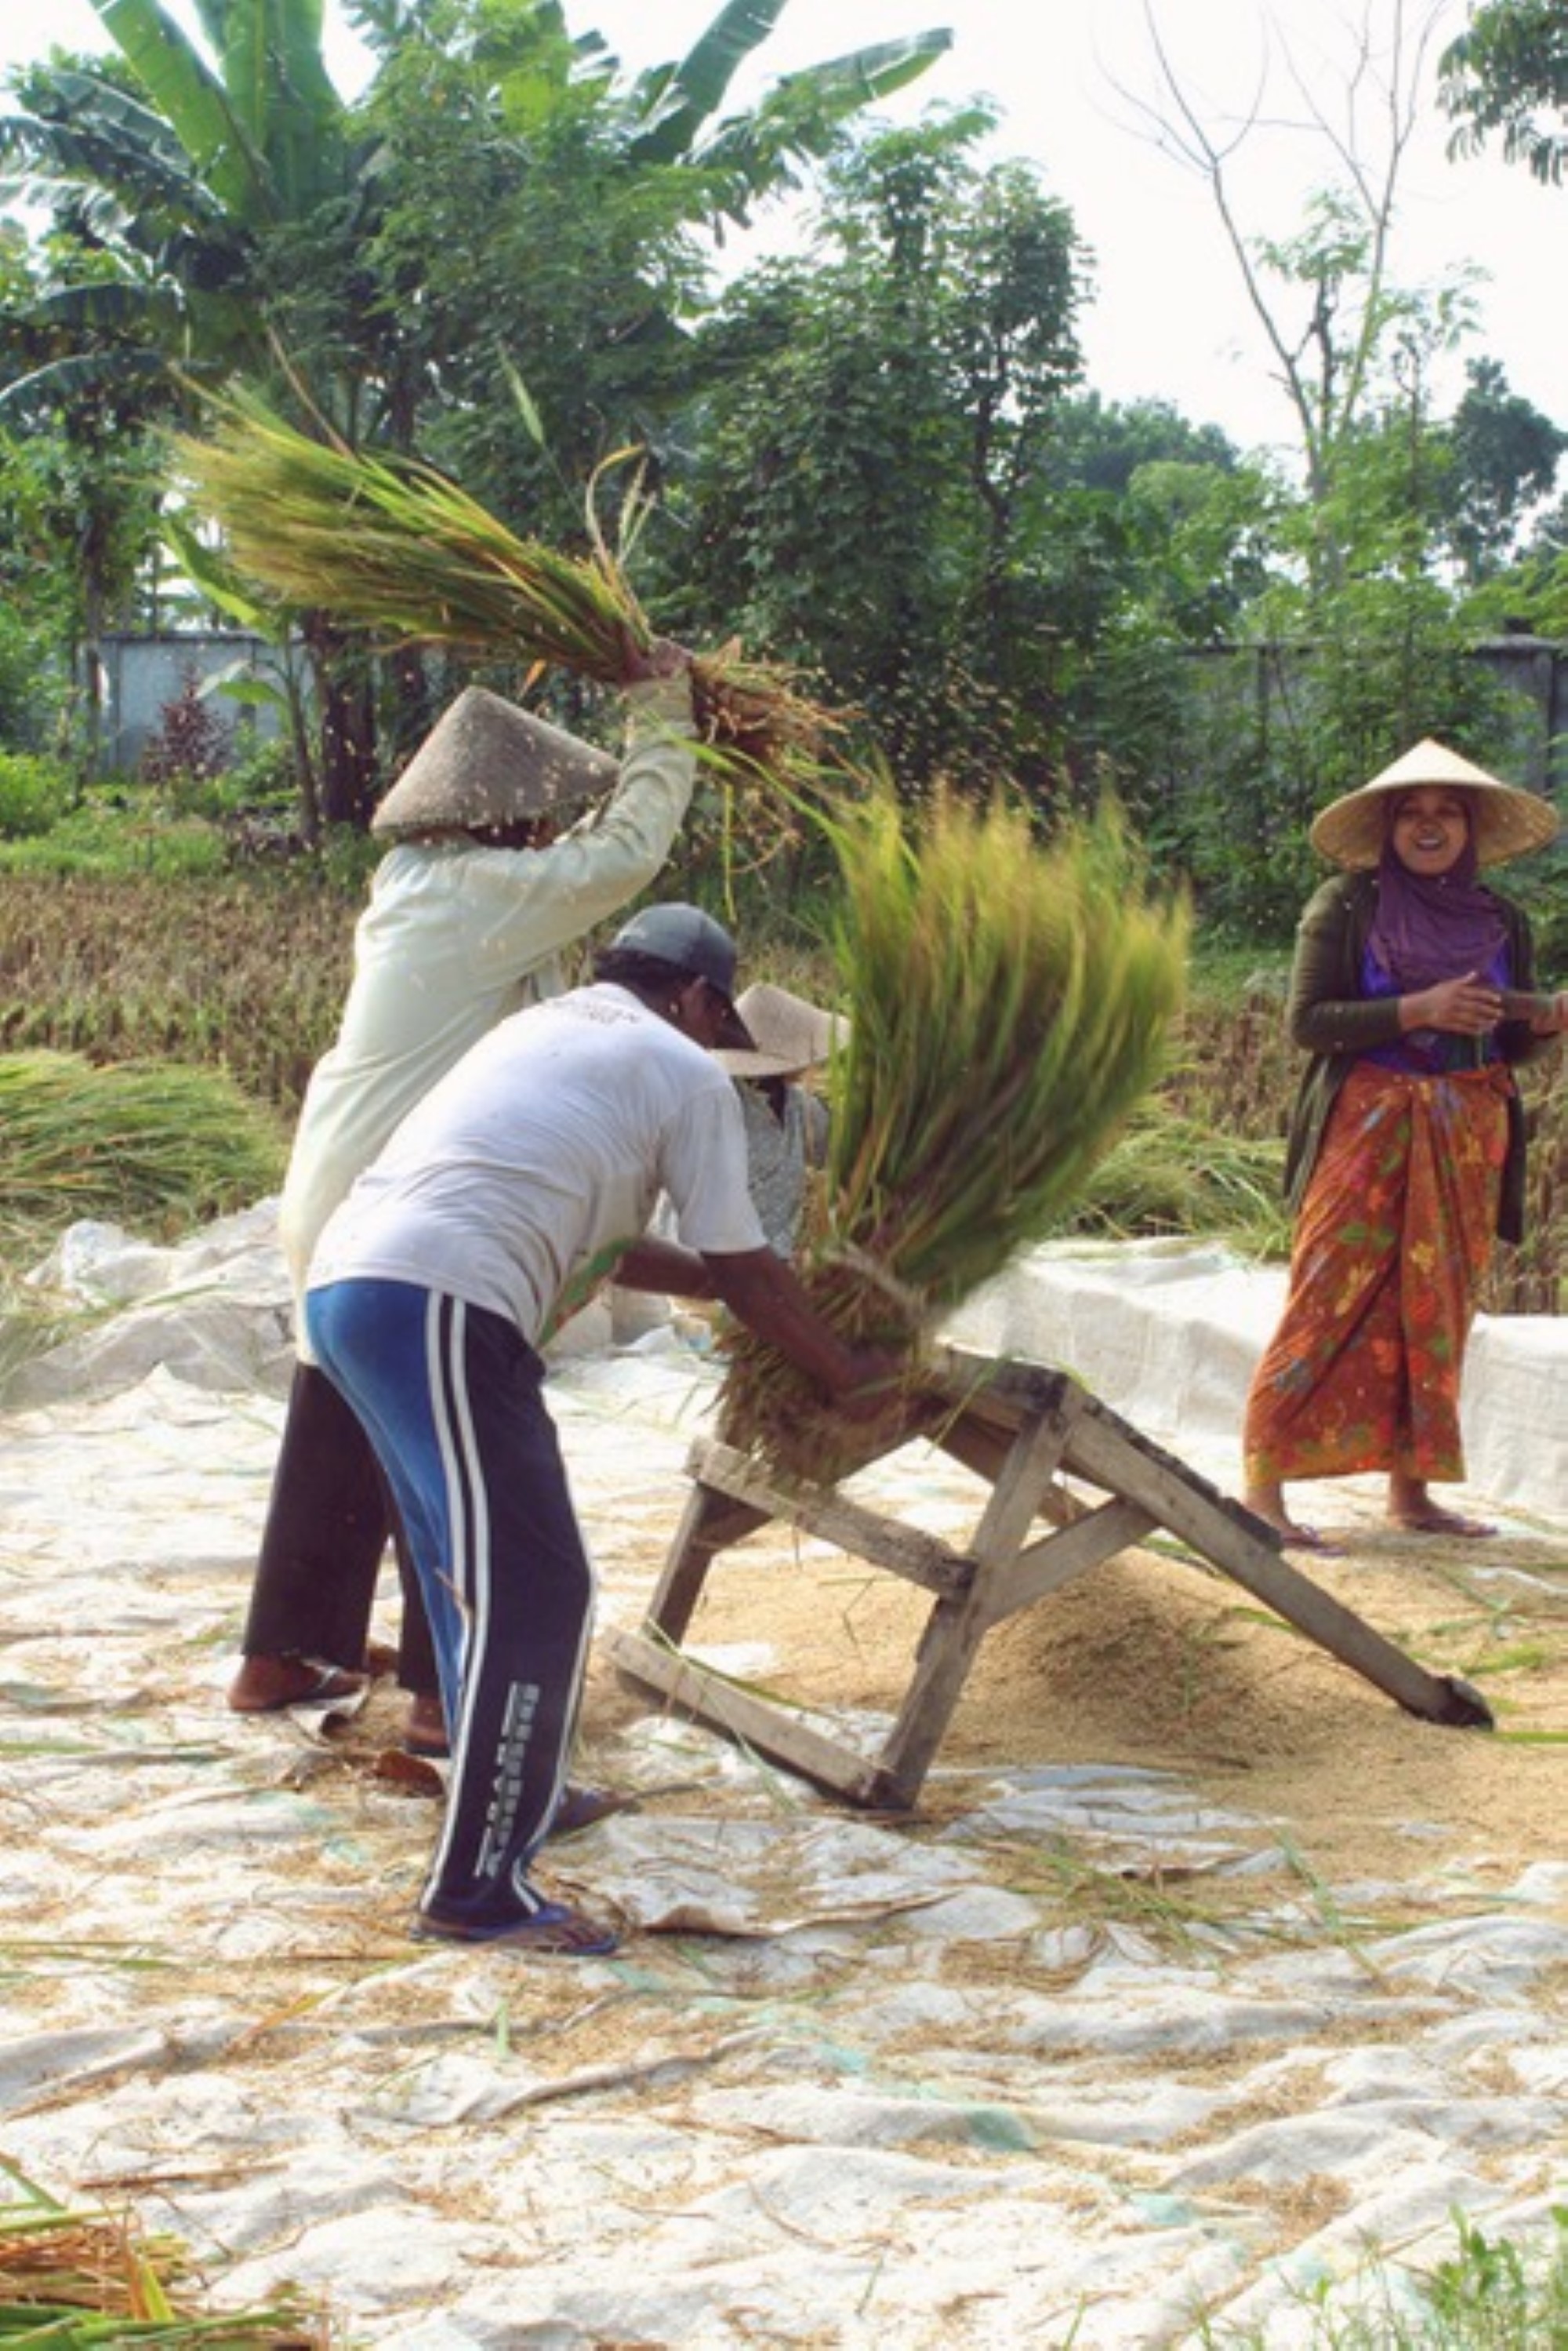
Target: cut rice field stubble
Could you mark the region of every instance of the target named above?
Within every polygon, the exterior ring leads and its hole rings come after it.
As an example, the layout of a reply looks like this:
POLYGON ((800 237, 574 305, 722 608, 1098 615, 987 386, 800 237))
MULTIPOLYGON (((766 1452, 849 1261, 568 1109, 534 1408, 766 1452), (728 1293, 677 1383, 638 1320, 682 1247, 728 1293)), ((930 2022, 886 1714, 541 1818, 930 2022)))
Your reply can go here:
MULTIPOLYGON (((362 896, 301 875, 256 871, 221 880, 0 875, 0 1053, 56 1049, 101 1062, 168 1060, 218 1066, 290 1125, 312 1066, 334 1037, 351 967, 352 935, 362 896)), ((1246 1253, 1278 1258, 1288 1244, 1289 1224, 1278 1195, 1282 1138, 1299 1064, 1283 1030, 1284 966, 1209 977, 1200 956, 1187 1004, 1174 1027, 1168 1071, 1084 1185, 1063 1226, 1103 1238, 1187 1234, 1220 1239, 1246 1253)), ((1489 1312, 1552 1314, 1568 1311, 1568 1093, 1561 1053, 1521 1076, 1531 1128, 1529 1220, 1523 1247, 1499 1249, 1482 1304, 1489 1312)), ((835 1001, 839 986, 829 956, 792 943, 773 948, 754 924, 740 924, 747 967, 821 1002, 835 1001)))

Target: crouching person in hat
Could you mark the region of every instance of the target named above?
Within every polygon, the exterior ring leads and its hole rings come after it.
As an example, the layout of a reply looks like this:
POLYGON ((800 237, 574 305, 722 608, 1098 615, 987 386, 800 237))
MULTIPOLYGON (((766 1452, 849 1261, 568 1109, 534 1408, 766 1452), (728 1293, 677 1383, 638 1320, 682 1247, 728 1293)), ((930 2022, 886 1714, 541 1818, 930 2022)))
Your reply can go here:
POLYGON ((1246 1502, 1293 1543, 1329 1548, 1287 1512, 1285 1481, 1385 1470, 1393 1524, 1447 1536, 1483 1536, 1492 1530, 1438 1504, 1429 1484, 1464 1478, 1458 1408, 1464 1348, 1495 1239, 1522 1237, 1525 1130, 1511 1067, 1543 1052, 1568 1026, 1568 995, 1537 996, 1531 931, 1523 912, 1479 880, 1479 872, 1545 844, 1557 829, 1552 806, 1428 739, 1317 816, 1310 838, 1342 870, 1312 896, 1300 925, 1288 1007, 1291 1039, 1310 1055, 1293 1113, 1284 1175, 1297 1218, 1285 1313, 1250 1386, 1244 1435, 1246 1502))
POLYGON ((804 1081, 827 1063, 847 1037, 848 1022, 776 985, 760 981, 747 988, 736 1007, 751 1041, 744 1047, 719 1047, 716 1057, 735 1081, 747 1137, 751 1195, 769 1243, 780 1256, 792 1257, 800 1240, 810 1176, 827 1164, 830 1116, 827 1104, 804 1081))
MULTIPOLYGON (((279 1209, 282 1243, 298 1301, 314 1244, 332 1211, 414 1103, 498 1020, 563 986, 558 956, 645 888, 664 862, 688 807, 695 771, 688 657, 679 647, 662 642, 630 662, 628 751, 618 772, 614 760, 481 688, 466 690, 445 714, 380 807, 371 830, 391 842, 356 932, 353 976, 338 1037, 308 1081, 279 1209), (556 821, 608 795, 597 817, 557 837, 556 821)), ((248 1713, 349 1694, 360 1685, 379 1562, 397 1527, 372 1450, 335 1387, 310 1361, 300 1322, 301 1345, 230 1706, 248 1713)), ((399 1677, 411 1691, 410 1745, 440 1751, 445 1740, 429 1635, 400 1544, 406 1600, 399 1677)))
POLYGON ((612 1949, 614 1936, 545 1896, 531 1873, 563 1790, 589 1637, 592 1578, 542 1392, 541 1344, 604 1280, 722 1300, 857 1418, 874 1415, 894 1367, 882 1354, 848 1348, 814 1311, 794 1273, 768 1247, 748 1194, 745 1136, 734 1088, 708 1049, 741 1039, 732 998, 736 950, 722 926, 689 905, 644 909, 596 960, 594 983, 517 1014, 490 1033, 419 1103, 326 1226, 309 1270, 306 1324, 318 1359, 369 1432, 397 1497, 432 1621, 454 1753, 448 1807, 415 1921, 419 1934, 578 1955, 612 1949), (644 1238, 661 1188, 674 1205, 683 1247, 644 1238))

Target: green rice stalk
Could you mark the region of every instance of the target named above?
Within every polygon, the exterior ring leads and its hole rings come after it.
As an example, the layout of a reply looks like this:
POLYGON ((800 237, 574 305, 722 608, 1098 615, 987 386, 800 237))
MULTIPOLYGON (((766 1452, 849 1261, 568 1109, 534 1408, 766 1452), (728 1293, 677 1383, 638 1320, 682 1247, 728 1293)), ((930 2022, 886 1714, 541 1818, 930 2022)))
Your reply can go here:
MULTIPOLYGON (((941 791, 919 820, 906 814, 884 783, 830 826, 841 868, 843 910, 831 943, 850 1036, 829 1071, 834 1111, 821 1229, 803 1255, 802 1274, 818 1311, 848 1340, 915 1350, 925 1331, 1023 1249, 1058 1227, 1131 1110, 1157 1076, 1184 984, 1187 919, 1185 903, 1153 899, 1120 815, 1111 805, 1041 844, 1024 809, 1001 795, 979 810, 941 791)), ((839 1475, 857 1439, 825 1413, 808 1383, 773 1351, 743 1332, 734 1335, 719 1422, 725 1440, 762 1456, 780 1473, 805 1480, 839 1475)))
POLYGON ((120 2346, 145 2346, 166 2351, 326 2351, 329 2328, 288 2301, 266 2309, 219 2315, 199 2314, 175 2283, 188 2264, 172 2238, 138 2236, 128 2219, 100 2211, 70 2210, 34 2189, 34 2200, 0 2209, 0 2339, 61 2351, 120 2351, 120 2346))
MULTIPOLYGON (((253 395, 241 391, 214 402, 217 423, 213 437, 176 442, 197 505, 223 528, 235 568, 287 608, 322 611, 387 643, 439 645, 562 667, 602 685, 622 685, 632 656, 648 646, 653 633, 616 555, 591 524, 591 553, 579 557, 514 534, 445 475, 413 458, 360 451, 295 430, 253 395)), ((815 748, 836 717, 799 691, 789 670, 745 657, 734 641, 693 661, 693 688, 699 734, 727 777, 808 784, 815 778, 815 748)))
POLYGON ((1214 1127, 1181 1113, 1157 1097, 1140 1105, 1121 1137, 1092 1173, 1060 1229, 1113 1240, 1166 1236, 1217 1238, 1243 1255, 1261 1259, 1281 1259, 1289 1253, 1291 1215, 1281 1186, 1284 1145, 1278 1136, 1253 1137, 1214 1127))
POLYGON ((220 1212, 247 1205, 275 1186, 286 1155, 282 1131, 271 1113, 248 1099, 225 1072, 167 1062, 97 1067, 76 1054, 38 1051, 0 1057, 0 1255, 14 1265, 78 1218, 102 1218, 165 1238, 220 1212))

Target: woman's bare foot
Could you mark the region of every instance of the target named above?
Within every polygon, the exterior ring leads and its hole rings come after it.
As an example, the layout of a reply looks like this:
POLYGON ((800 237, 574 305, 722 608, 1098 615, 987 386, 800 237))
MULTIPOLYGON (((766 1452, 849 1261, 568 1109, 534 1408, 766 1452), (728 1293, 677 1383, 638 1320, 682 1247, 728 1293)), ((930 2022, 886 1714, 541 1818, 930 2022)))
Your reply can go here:
POLYGON ((1274 1485, 1248 1487, 1242 1497, 1246 1508, 1279 1532, 1286 1547, 1304 1549, 1326 1555, 1336 1555, 1339 1547, 1313 1528, 1292 1520, 1287 1510, 1281 1486, 1274 1485))
POLYGON ((365 1676, 317 1657, 257 1654, 246 1656, 227 1692, 228 1708, 242 1714, 281 1710, 297 1704, 328 1704, 357 1696, 364 1687, 365 1676))
POLYGON ((1389 1523, 1401 1530, 1466 1539, 1486 1539, 1497 1532, 1495 1525, 1446 1508, 1435 1499, 1424 1481, 1394 1477, 1390 1479, 1386 1514, 1389 1523))

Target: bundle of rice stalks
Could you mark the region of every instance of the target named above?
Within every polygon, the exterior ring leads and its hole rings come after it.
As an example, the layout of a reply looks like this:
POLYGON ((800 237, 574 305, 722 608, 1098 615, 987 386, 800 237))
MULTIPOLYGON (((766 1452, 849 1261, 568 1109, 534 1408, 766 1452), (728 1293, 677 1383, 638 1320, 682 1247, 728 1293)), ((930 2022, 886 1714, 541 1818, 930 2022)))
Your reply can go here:
POLYGON ((163 1238, 214 1214, 249 1204, 275 1187, 281 1173, 286 1146, 277 1123, 221 1071, 171 1063, 129 1064, 100 1069, 77 1055, 42 1051, 0 1057, 0 1253, 15 1265, 26 1262, 77 1218, 104 1218, 163 1238))
POLYGON ((1140 1106, 1124 1134, 1090 1176, 1060 1229, 1113 1239, 1176 1236, 1218 1239, 1249 1257, 1275 1259, 1288 1255, 1292 1218, 1281 1186, 1285 1146, 1278 1137, 1249 1137, 1201 1123, 1156 1098, 1140 1106))
MULTIPOLYGON (((929 1325, 1060 1221, 1130 1109, 1156 1076, 1185 976, 1186 908, 1149 897, 1134 849, 1113 808, 1040 845, 1023 810, 999 798, 981 810, 940 794, 917 826, 883 788, 831 825, 842 878, 842 910, 832 944, 850 1040, 831 1069, 833 1116, 821 1233, 806 1253, 801 1271, 819 1311, 852 1342, 913 1349, 929 1325)), ((840 1475, 847 1448, 806 1383, 773 1351, 744 1333, 737 1335, 720 1409, 724 1437, 798 1479, 840 1475)))
MULTIPOLYGON (((185 437, 177 444, 198 504, 224 528, 235 566, 287 607, 325 611, 390 643, 417 643, 563 667, 593 682, 617 687, 626 680, 629 654, 646 648, 653 635, 618 558, 595 531, 592 554, 576 557, 513 533, 439 470, 406 457, 373 455, 299 433, 252 395, 237 393, 217 404, 218 428, 209 441, 185 437)), ((800 782, 810 779, 816 747, 834 716, 797 691, 787 669, 744 658, 734 642, 694 660, 693 684, 699 732, 724 769, 800 782)))
POLYGON ((171 2239, 136 2238, 127 2221, 105 2213, 70 2211, 35 2191, 37 2200, 0 2209, 0 2340, 47 2347, 47 2351, 131 2351, 131 2346, 149 2346, 149 2351, 327 2351, 329 2329, 287 2301, 269 2308, 219 2316, 197 2314, 189 2294, 173 2293, 172 2283, 185 2265, 181 2250, 171 2239))

